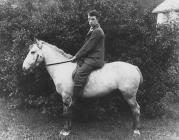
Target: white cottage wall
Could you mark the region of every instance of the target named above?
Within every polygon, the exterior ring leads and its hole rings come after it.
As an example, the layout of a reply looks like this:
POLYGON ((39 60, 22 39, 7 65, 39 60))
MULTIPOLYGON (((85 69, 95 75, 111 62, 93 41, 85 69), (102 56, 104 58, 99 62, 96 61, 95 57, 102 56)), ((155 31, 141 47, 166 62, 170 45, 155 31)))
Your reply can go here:
POLYGON ((158 13, 157 16, 157 24, 166 24, 168 21, 168 14, 164 13, 158 13))
POLYGON ((179 25, 179 12, 173 11, 171 12, 169 12, 169 22, 174 23, 178 25, 179 25))

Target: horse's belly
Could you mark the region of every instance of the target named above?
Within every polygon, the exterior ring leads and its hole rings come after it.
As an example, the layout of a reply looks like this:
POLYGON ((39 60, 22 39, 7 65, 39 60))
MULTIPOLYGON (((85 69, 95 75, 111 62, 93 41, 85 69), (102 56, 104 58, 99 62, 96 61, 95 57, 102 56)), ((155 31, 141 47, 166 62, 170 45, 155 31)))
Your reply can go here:
POLYGON ((108 94, 112 91, 113 91, 113 89, 101 88, 96 89, 94 88, 85 88, 83 93, 83 97, 87 97, 85 98, 92 97, 97 97, 104 96, 108 94))

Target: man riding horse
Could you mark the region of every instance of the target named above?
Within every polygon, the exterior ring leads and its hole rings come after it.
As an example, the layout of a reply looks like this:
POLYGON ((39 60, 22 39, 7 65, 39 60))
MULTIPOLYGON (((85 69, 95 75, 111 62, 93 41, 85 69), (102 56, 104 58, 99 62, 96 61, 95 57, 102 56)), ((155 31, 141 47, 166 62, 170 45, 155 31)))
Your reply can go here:
POLYGON ((115 90, 121 91, 119 92, 124 98, 129 105, 131 109, 133 117, 133 124, 134 134, 140 135, 139 126, 140 128, 140 107, 137 101, 136 96, 139 86, 143 81, 143 77, 140 69, 136 66, 125 62, 119 61, 104 64, 104 33, 100 26, 98 21, 99 17, 98 12, 93 10, 88 13, 88 17, 89 25, 91 26, 86 38, 85 42, 81 49, 78 51, 74 57, 70 59, 68 55, 62 50, 53 45, 46 42, 37 40, 34 44, 31 45, 29 52, 24 61, 22 67, 24 72, 31 72, 43 62, 49 74, 53 80, 57 93, 62 96, 63 106, 63 112, 65 116, 66 121, 63 129, 60 133, 60 135, 65 136, 69 135, 72 124, 72 109, 77 98, 81 96, 82 97, 90 98, 91 97, 104 96, 111 93, 115 90), (76 72, 73 74, 74 82, 72 78, 72 73, 76 68, 76 72), (71 63, 71 61, 77 61, 77 63, 71 63), (73 102, 69 101, 72 96, 73 102))
POLYGON ((104 64, 105 47, 104 46, 105 40, 105 36, 103 31, 99 23, 99 13, 95 10, 93 10, 88 12, 88 22, 90 26, 90 29, 88 33, 87 34, 84 44, 81 48, 71 60, 74 62, 77 61, 77 65, 76 70, 75 70, 73 75, 74 83, 73 95, 72 99, 75 104, 77 98, 80 97, 82 91, 83 92, 84 87, 87 82, 88 77, 91 72, 96 69, 101 68, 104 64))

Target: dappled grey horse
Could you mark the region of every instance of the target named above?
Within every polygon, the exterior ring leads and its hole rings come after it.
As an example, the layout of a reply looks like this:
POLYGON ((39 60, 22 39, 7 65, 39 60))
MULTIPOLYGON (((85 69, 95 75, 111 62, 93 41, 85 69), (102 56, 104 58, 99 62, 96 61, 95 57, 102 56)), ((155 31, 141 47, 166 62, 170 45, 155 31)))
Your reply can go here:
MULTIPOLYGON (((84 89, 82 96, 85 97, 92 97, 103 96, 112 93, 112 91, 117 89, 120 90, 124 98, 130 106, 133 116, 133 120, 134 134, 140 134, 139 128, 140 118, 140 107, 136 100, 136 95, 140 84, 142 83, 143 79, 142 75, 138 67, 131 64, 119 61, 110 63, 106 63, 101 69, 96 70, 90 74, 89 79, 84 89)), ((72 56, 64 52, 63 50, 59 49, 55 46, 40 40, 36 40, 36 42, 30 46, 30 50, 23 63, 23 70, 26 72, 32 71, 35 67, 39 66, 40 63, 44 62, 47 70, 49 73, 56 87, 56 91, 62 96, 63 103, 63 107, 66 114, 70 114, 70 104, 69 100, 71 99, 74 83, 73 84, 72 74, 75 69, 77 64, 69 61, 72 56)), ((65 136, 71 134, 69 129, 71 126, 71 118, 68 120, 67 118, 64 128, 60 134, 65 136)))

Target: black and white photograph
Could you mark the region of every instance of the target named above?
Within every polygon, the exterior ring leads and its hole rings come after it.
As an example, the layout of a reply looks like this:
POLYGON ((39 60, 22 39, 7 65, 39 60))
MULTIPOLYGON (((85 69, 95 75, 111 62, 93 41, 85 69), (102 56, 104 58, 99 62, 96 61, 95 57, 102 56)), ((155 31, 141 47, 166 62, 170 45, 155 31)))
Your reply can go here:
POLYGON ((179 0, 0 0, 0 85, 1 89, 0 96, 0 140, 179 140, 179 0))

